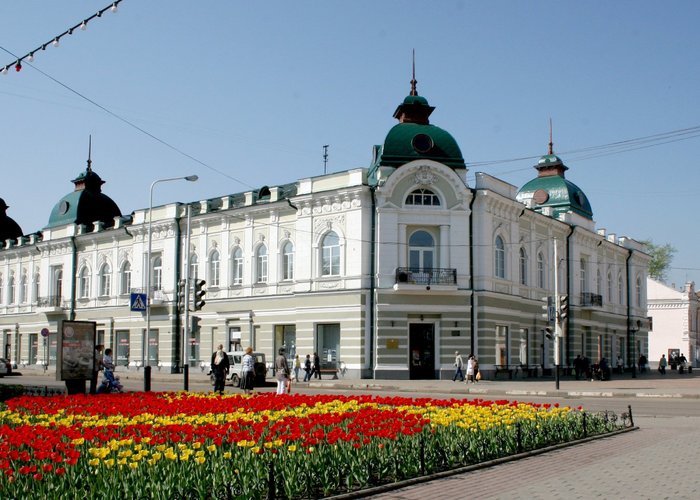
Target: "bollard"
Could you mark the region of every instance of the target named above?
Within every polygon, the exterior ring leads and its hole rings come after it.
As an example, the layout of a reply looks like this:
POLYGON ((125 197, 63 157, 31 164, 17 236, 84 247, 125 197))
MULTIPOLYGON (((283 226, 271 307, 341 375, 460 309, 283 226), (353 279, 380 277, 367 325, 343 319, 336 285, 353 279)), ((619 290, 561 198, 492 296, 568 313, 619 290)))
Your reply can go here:
POLYGON ((151 390, 151 367, 152 366, 148 365, 144 367, 144 392, 150 392, 151 390))
POLYGON ((188 391, 189 389, 189 367, 187 363, 185 363, 183 367, 184 387, 184 391, 188 391))

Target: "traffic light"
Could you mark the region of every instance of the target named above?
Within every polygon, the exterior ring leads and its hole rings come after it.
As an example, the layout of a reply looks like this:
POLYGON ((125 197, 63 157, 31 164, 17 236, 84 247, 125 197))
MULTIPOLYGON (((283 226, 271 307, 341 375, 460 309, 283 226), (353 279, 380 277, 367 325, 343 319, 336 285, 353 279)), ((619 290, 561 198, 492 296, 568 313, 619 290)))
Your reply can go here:
POLYGON ((205 280, 195 279, 194 290, 194 297, 193 302, 195 311, 201 310, 205 304, 204 297, 206 293, 206 289, 205 287, 206 283, 205 280))
POLYGON ((555 339, 555 331, 554 327, 548 326, 549 327, 545 327, 545 335, 547 339, 552 340, 554 337, 555 339))
POLYGON ((197 316, 192 315, 191 320, 191 328, 190 332, 193 337, 199 332, 200 324, 200 318, 197 316))
POLYGON ((547 302, 541 306, 543 310, 542 316, 547 322, 552 323, 554 322, 554 310, 553 299, 552 296, 542 297, 542 301, 547 302))
POLYGON ((180 311, 184 311, 187 307, 187 300, 186 293, 185 280, 179 280, 177 290, 177 306, 180 311))
POLYGON ((562 324, 567 320, 569 310, 568 295, 565 294, 560 296, 559 301, 559 319, 562 324))

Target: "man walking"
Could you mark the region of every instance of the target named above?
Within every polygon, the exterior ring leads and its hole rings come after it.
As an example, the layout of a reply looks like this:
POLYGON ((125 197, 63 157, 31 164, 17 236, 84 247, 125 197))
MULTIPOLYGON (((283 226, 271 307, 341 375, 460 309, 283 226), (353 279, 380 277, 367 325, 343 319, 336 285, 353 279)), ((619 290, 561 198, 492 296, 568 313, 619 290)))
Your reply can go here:
POLYGON ((456 369, 453 379, 453 383, 459 377, 461 382, 464 382, 465 378, 463 372, 464 363, 459 351, 455 351, 455 360, 454 365, 456 369))
POLYGON ((212 356, 211 365, 211 369, 214 376, 214 392, 218 392, 219 394, 223 394, 225 385, 225 379, 230 367, 228 356, 223 350, 223 345, 219 344, 217 351, 212 356))

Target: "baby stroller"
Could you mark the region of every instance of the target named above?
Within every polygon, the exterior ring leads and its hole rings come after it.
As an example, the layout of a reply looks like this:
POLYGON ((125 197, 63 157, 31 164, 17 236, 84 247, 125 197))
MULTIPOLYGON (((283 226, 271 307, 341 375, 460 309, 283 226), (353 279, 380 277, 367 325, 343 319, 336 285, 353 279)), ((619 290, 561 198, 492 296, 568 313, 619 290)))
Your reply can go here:
POLYGON ((120 381, 118 376, 115 376, 111 370, 104 370, 104 376, 103 380, 101 384, 97 389, 97 394, 119 393, 123 392, 123 387, 120 381))

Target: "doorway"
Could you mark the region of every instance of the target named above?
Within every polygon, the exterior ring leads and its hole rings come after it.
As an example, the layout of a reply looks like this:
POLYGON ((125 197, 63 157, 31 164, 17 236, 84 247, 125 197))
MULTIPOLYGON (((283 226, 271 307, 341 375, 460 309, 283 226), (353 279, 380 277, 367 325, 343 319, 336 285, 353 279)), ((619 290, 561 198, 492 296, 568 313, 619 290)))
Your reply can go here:
POLYGON ((409 325, 409 376, 411 380, 420 379, 435 379, 435 341, 434 324, 418 323, 413 323, 409 325))

